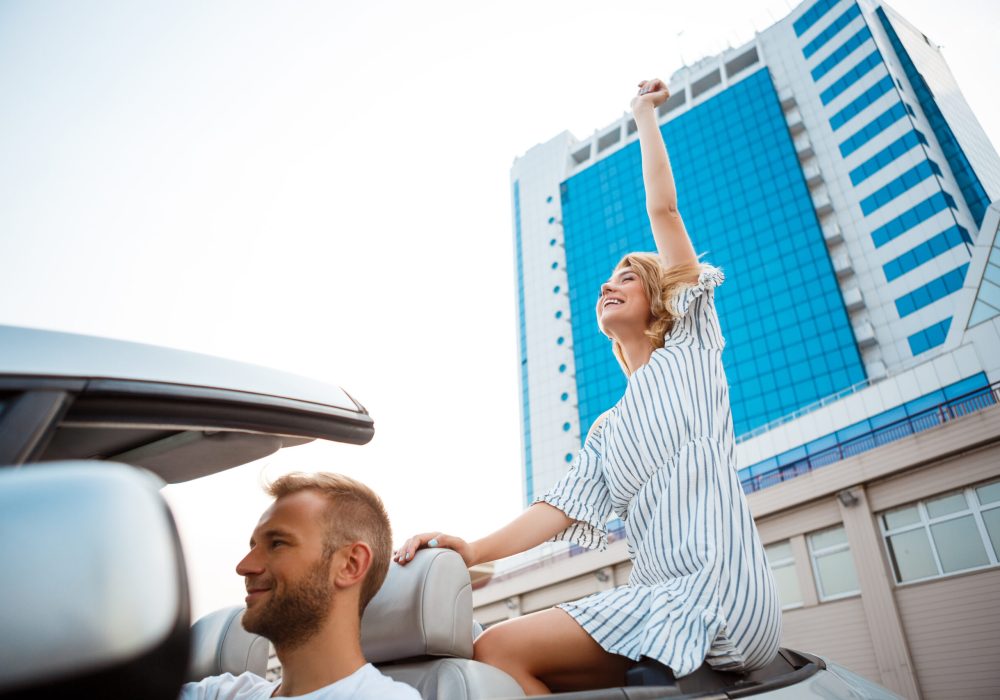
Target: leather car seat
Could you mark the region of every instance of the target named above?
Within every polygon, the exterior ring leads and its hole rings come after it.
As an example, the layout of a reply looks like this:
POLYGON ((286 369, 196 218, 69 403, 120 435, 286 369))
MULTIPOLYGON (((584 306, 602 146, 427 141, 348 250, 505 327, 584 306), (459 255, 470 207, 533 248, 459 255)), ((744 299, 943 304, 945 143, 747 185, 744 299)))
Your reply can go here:
POLYGON ((261 677, 265 677, 270 649, 270 644, 266 638, 246 631, 242 625, 242 618, 245 611, 245 606, 236 606, 218 610, 202 617, 191 627, 192 639, 191 658, 186 681, 199 681, 207 677, 229 673, 236 675, 249 671, 261 677))
POLYGON ((425 700, 474 700, 492 698, 525 697, 522 689, 509 675, 494 667, 472 660, 473 650, 472 588, 468 571, 460 555, 449 549, 424 549, 405 567, 392 563, 385 583, 366 609, 362 622, 362 648, 367 659, 392 678, 416 687, 425 700))

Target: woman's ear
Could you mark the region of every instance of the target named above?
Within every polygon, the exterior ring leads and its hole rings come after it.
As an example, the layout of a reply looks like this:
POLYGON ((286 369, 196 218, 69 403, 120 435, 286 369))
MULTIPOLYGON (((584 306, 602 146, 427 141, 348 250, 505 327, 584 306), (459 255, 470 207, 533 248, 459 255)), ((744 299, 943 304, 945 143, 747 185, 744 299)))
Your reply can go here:
POLYGON ((341 549, 338 565, 334 573, 334 584, 339 588, 349 588, 362 582, 371 566, 372 560, 372 550, 367 543, 359 541, 346 546, 341 549))

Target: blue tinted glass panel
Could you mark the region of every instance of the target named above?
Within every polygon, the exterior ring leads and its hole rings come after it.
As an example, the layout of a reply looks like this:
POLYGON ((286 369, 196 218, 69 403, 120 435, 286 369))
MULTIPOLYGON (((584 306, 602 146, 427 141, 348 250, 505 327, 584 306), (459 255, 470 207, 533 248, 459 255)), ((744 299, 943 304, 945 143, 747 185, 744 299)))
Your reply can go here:
POLYGON ((826 105, 854 84, 877 66, 882 65, 882 59, 877 49, 864 58, 844 75, 833 83, 825 90, 820 95, 821 102, 826 105))
POLYGON ((956 207, 953 199, 947 192, 938 192, 873 231, 871 235, 875 246, 880 247, 943 210, 956 207))
MULTIPOLYGON (((708 251, 706 260, 725 269, 727 279, 715 296, 727 344, 723 357, 730 385, 735 430, 738 435, 863 380, 865 375, 828 254, 777 95, 765 68, 665 124, 661 129, 669 149, 688 230, 698 251, 708 251)), ((561 187, 568 279, 580 424, 586 427, 621 397, 626 380, 593 319, 593 305, 600 286, 624 253, 654 248, 646 213, 638 143, 632 143, 569 178, 561 187)))
POLYGON ((861 15, 861 11, 858 5, 852 4, 847 10, 838 17, 828 26, 817 34, 815 38, 803 47, 803 51, 804 57, 808 59, 820 48, 828 42, 840 31, 849 24, 852 20, 861 15))
POLYGON ((957 225, 949 228, 918 245, 882 266, 888 282, 893 280, 951 249, 963 244, 971 246, 972 242, 966 230, 962 227, 957 225))
POLYGON ((854 51, 867 41, 871 39, 871 33, 867 26, 864 26, 821 62, 811 71, 812 81, 817 81, 825 75, 854 51))
POLYGON ((966 272, 968 268, 968 262, 901 297, 895 301, 896 307, 900 317, 904 317, 960 289, 964 281, 966 272))
POLYGON ((905 105, 901 102, 897 102, 840 144, 839 148, 841 155, 845 158, 890 126, 906 116, 905 105))
MULTIPOLYGON (((817 468, 830 463, 831 453, 835 460, 858 452, 851 449, 852 441, 882 427, 893 424, 936 407, 949 400, 975 393, 977 389, 986 389, 990 384, 985 374, 980 372, 943 388, 929 393, 865 420, 856 423, 812 441, 804 446, 809 456, 819 455, 820 461, 810 466, 817 468), (837 454, 842 447, 846 448, 843 453, 837 454)), ((779 468, 779 458, 772 457, 740 470, 739 475, 744 482, 751 477, 760 476, 779 468)), ((909 431, 899 431, 888 434, 881 434, 882 438, 888 437, 898 439, 909 435, 909 431)), ((949 318, 937 325, 944 325, 946 335, 949 318)), ((751 483, 748 490, 753 491, 761 487, 751 483)), ((885 443, 870 440, 871 447, 885 443)), ((793 450, 782 454, 797 452, 793 450)))
POLYGON ((860 206, 865 217, 926 179, 934 175, 941 175, 940 169, 933 161, 924 160, 860 201, 860 206))
POLYGON ((881 169, 921 143, 926 144, 926 140, 920 132, 913 129, 880 151, 850 172, 851 183, 856 186, 881 169))
POLYGON ((858 97, 835 114, 829 121, 833 131, 838 129, 882 96, 892 90, 894 86, 892 78, 886 75, 858 97))
POLYGON ((919 332, 908 337, 908 343, 912 354, 915 356, 932 348, 943 344, 946 338, 951 322, 952 318, 949 317, 919 332))
POLYGON ((793 23, 793 27, 797 37, 800 36, 817 22, 833 7, 840 1, 838 0, 819 0, 810 6, 800 18, 793 23))
POLYGON ((914 64, 890 21, 882 8, 877 8, 876 13, 889 38, 892 45, 916 94, 918 101, 932 128, 961 191, 961 195, 966 202, 977 224, 981 225, 986 209, 991 202, 985 190, 938 105, 932 91, 914 64))

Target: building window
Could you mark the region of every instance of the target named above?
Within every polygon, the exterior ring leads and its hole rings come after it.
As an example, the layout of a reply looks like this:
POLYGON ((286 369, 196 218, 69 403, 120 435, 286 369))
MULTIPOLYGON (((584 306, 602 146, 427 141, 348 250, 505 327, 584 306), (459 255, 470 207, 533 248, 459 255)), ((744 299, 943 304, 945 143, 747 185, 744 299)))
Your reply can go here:
POLYGON ((841 524, 809 535, 807 539, 815 578, 818 587, 819 599, 823 601, 833 600, 859 593, 856 571, 844 528, 841 524))
POLYGON ((888 554, 897 582, 906 583, 996 565, 1000 548, 1000 480, 988 484, 949 493, 888 511, 878 517, 888 554))
POLYGON ((790 542, 787 540, 782 542, 774 543, 765 547, 766 556, 777 588, 779 599, 783 609, 795 608, 803 606, 803 600, 795 567, 795 562, 790 542))

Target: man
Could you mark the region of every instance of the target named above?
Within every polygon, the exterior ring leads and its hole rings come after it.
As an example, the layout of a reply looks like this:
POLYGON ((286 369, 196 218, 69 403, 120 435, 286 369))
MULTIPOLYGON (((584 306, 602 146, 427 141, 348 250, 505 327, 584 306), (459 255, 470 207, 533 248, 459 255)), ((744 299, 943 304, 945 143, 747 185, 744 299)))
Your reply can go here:
POLYGON ((216 676, 183 686, 181 700, 264 700, 271 697, 298 697, 313 700, 337 700, 344 698, 391 700, 421 700, 415 688, 388 679, 364 659, 360 643, 361 615, 385 579, 391 557, 391 529, 380 497, 364 485, 343 475, 293 473, 276 480, 266 491, 277 500, 263 513, 250 541, 250 551, 236 567, 237 573, 245 578, 247 593, 243 625, 247 630, 270 639, 283 668, 281 682, 270 682, 251 673, 216 676))

